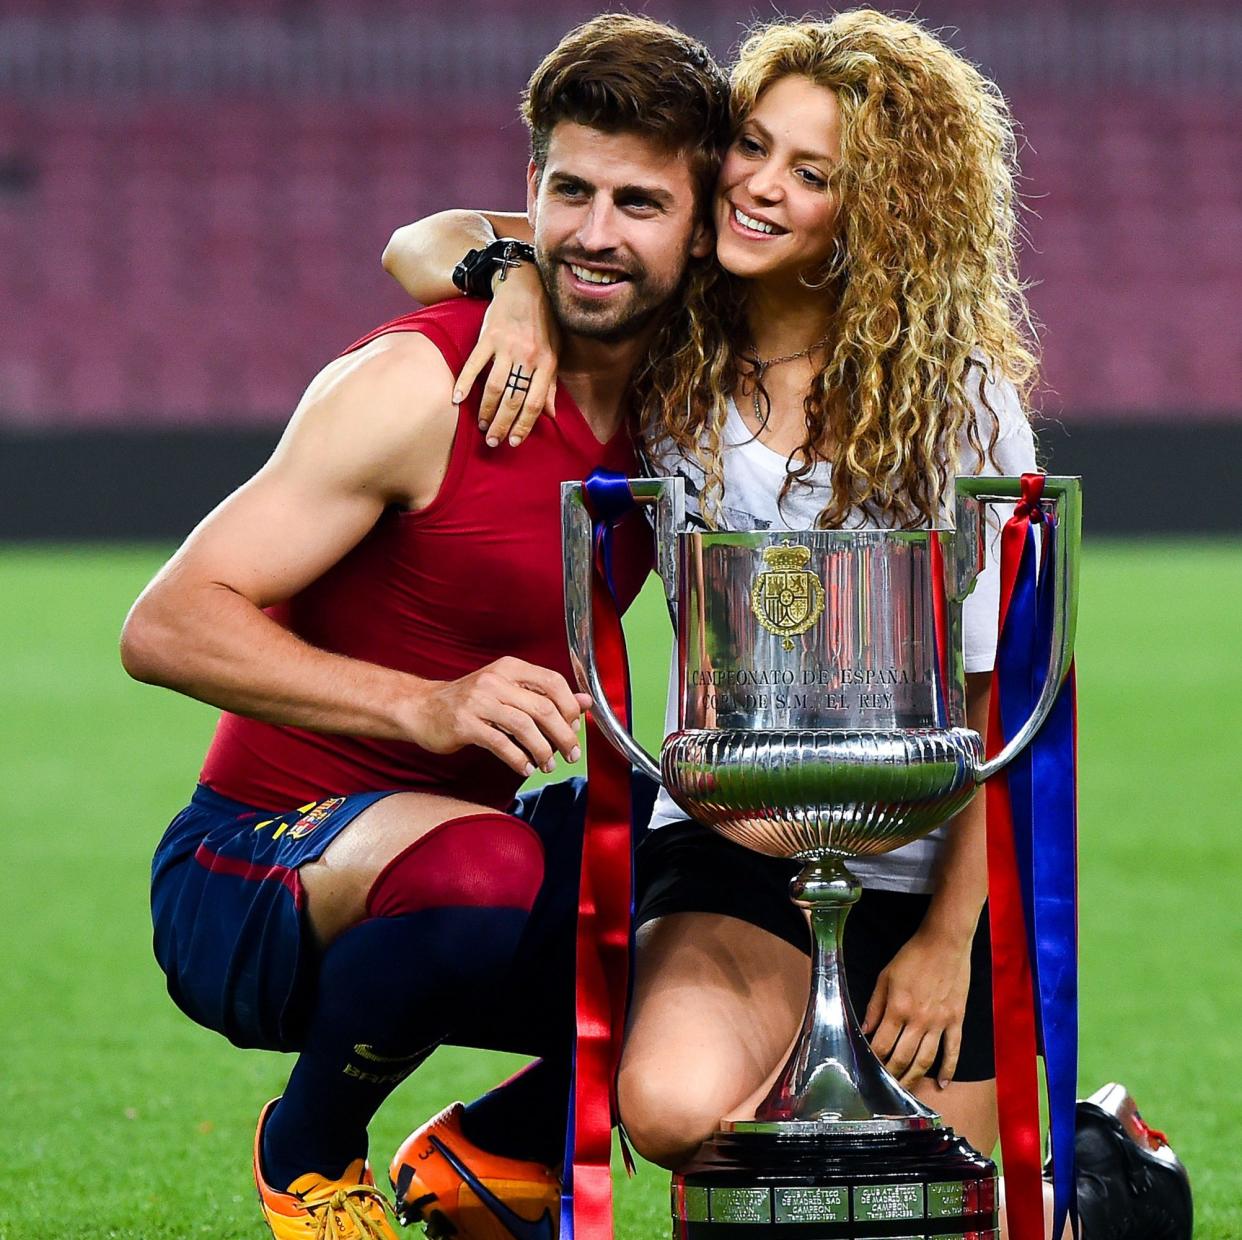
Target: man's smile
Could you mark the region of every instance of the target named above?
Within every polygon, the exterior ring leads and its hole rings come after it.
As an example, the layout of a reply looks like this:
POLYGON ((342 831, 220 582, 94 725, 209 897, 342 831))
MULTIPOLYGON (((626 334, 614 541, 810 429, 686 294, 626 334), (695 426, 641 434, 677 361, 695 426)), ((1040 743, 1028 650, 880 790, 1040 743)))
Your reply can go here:
POLYGON ((594 298, 608 297, 620 286, 631 283, 631 277, 623 270, 616 268, 565 259, 564 266, 568 273, 570 285, 577 294, 594 298))

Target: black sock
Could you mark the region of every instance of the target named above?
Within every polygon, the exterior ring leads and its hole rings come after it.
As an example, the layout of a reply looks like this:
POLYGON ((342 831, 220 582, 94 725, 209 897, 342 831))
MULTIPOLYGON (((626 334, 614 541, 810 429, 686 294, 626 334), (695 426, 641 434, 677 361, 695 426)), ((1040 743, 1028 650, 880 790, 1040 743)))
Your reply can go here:
POLYGON ((567 1057, 546 1057, 531 1064, 464 1109, 463 1130, 468 1140, 491 1153, 504 1157, 536 1161, 555 1168, 562 1161, 566 1131, 570 1065, 567 1057))
POLYGON ((325 951, 303 1048, 281 1099, 269 1116, 263 1135, 264 1172, 269 1184, 281 1190, 309 1170, 336 1179, 353 1160, 367 1154, 367 1125, 384 1100, 445 1036, 459 1004, 477 1001, 508 969, 529 916, 523 908, 438 907, 405 916, 372 918, 346 931, 325 951))

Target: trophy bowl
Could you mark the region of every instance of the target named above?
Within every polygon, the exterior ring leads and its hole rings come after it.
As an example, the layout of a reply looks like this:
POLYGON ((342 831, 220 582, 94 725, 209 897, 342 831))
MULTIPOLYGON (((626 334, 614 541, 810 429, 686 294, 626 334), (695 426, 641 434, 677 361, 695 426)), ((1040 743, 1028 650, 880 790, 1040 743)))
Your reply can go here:
POLYGON ((723 1121, 716 1138, 674 1180, 674 1222, 690 1240, 756 1233, 736 1226, 766 1222, 774 1233, 811 1236, 799 1226, 816 1222, 815 1240, 899 1234, 933 1237, 974 1234, 985 1240, 995 1229, 994 1166, 940 1124, 939 1117, 891 1078, 859 1031, 844 982, 840 950, 846 914, 861 892, 847 865, 849 858, 885 853, 919 838, 963 809, 983 781, 1007 764, 1032 738, 1051 709, 1073 658, 1080 518, 1079 481, 1047 477, 1042 495, 1055 507, 1053 620, 1046 678, 1031 716, 999 753, 985 761, 981 737, 966 726, 962 607, 983 565, 986 508, 1020 498, 1020 478, 959 478, 955 529, 748 532, 685 530, 681 479, 633 480, 634 498, 653 506, 657 561, 674 625, 678 725, 664 740, 658 762, 638 745, 608 708, 594 658, 592 529, 581 484, 562 485, 562 514, 567 626, 576 668, 604 734, 698 823, 762 854, 802 861, 791 898, 808 913, 813 942, 811 994, 795 1046, 753 1119, 723 1121))
POLYGON ((677 732, 667 739, 661 753, 662 782, 690 817, 740 844, 771 856, 806 859, 822 856, 850 857, 883 853, 912 842, 964 807, 975 793, 975 771, 982 757, 979 734, 964 728, 902 730, 715 731, 696 729, 677 732))

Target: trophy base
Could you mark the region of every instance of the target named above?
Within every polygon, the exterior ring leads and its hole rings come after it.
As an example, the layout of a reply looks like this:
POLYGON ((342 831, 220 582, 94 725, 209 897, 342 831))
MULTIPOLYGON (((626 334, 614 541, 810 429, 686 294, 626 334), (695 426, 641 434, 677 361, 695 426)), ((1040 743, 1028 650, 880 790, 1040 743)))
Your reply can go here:
POLYGON ((681 1240, 743 1240, 754 1237, 786 1237, 790 1240, 999 1240, 996 1166, 948 1128, 936 1127, 919 1130, 798 1136, 750 1131, 718 1132, 672 1181, 673 1235, 681 1240))
POLYGON ((841 1120, 835 1119, 813 1120, 758 1120, 721 1120, 719 1131, 723 1134, 759 1135, 789 1137, 811 1137, 835 1139, 846 1136, 887 1134, 935 1128, 941 1125, 940 1117, 930 1112, 926 1114, 914 1114, 877 1116, 867 1120, 841 1120))

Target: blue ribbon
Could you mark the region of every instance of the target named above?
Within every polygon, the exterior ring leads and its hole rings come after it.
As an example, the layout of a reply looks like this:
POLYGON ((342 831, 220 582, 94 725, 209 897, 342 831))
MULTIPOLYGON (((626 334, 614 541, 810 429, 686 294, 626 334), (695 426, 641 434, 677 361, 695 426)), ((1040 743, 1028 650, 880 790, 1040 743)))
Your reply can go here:
POLYGON ((620 608, 613 572, 613 534, 615 526, 637 506, 628 476, 597 467, 583 483, 585 504, 593 524, 593 544, 602 575, 615 603, 620 608))
MULTIPOLYGON (((597 467, 583 483, 586 506, 592 519, 594 552, 603 578, 619 614, 623 611, 613 573, 614 532, 617 525, 638 507, 627 476, 597 467)), ((626 677, 626 701, 627 719, 633 720, 630 682, 626 677)), ((627 668, 628 664, 623 633, 622 646, 627 668)))
MULTIPOLYGON (((1035 936, 1045 1068, 1047 1082, 1054 1171, 1054 1236, 1067 1215, 1077 1220, 1074 1158, 1078 1038, 1077 880, 1077 792, 1076 783, 1075 688, 1072 671, 1055 702, 1050 715, 1031 747, 1032 784, 1037 793, 1041 843, 1033 858, 1033 881, 1039 896, 1035 904, 1035 936)), ((1036 649, 1047 653, 1052 643, 1054 589, 1051 570, 1042 573, 1039 590, 1039 631, 1036 649)), ((1055 536, 1049 523, 1049 545, 1055 536)))
MULTIPOLYGON (((603 578, 619 614, 623 611, 613 573, 614 531, 618 524, 638 507, 628 477, 614 471, 596 468, 583 483, 585 503, 592 520, 594 553, 603 578)), ((626 702, 627 718, 632 721, 632 702, 628 675, 626 681, 626 702)), ((622 651, 628 665, 623 633, 622 638, 622 651)))
MULTIPOLYGON (((1052 1153, 1054 1199, 1052 1236, 1060 1236, 1067 1216, 1076 1221, 1074 1134, 1077 1075, 1077 862, 1075 698, 1072 674, 1058 695, 1051 714, 1030 745, 1007 769, 1018 865, 1036 1005, 1037 1030, 1045 1066, 1052 1153)), ((1033 709, 1043 687, 1052 643, 1054 587, 1051 551, 1056 532, 1053 523, 1041 514, 1045 543, 1041 572, 1033 526, 1028 532, 1012 600, 998 646, 1002 725, 1006 739, 1014 735, 1033 709)))

